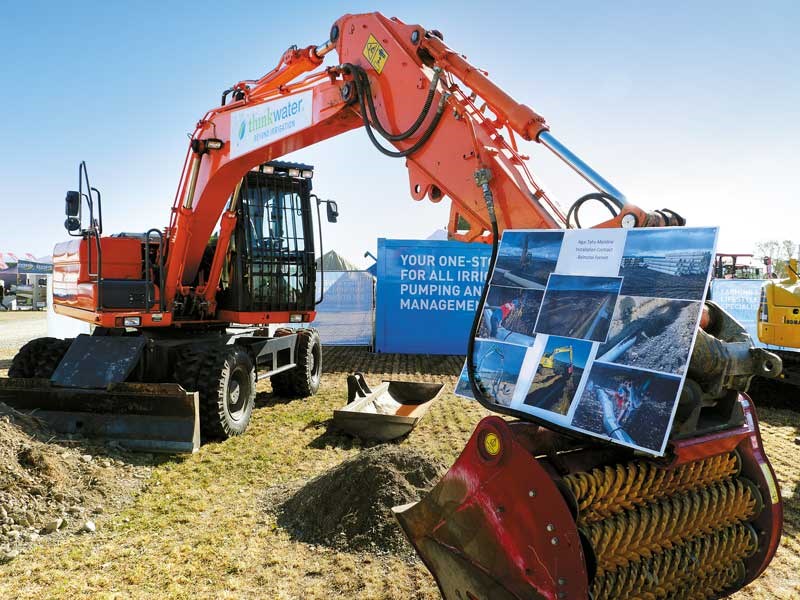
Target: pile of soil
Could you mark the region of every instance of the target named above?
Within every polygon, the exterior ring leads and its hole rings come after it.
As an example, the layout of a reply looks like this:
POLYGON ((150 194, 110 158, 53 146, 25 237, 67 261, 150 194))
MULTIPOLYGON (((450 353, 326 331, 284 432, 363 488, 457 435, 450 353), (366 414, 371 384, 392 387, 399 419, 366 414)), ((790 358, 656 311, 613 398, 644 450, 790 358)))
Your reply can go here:
POLYGON ((300 541, 330 546, 338 549, 356 551, 377 549, 389 552, 401 552, 409 549, 402 532, 391 512, 392 507, 418 500, 429 491, 447 470, 446 464, 411 448, 392 446, 378 446, 361 452, 358 456, 342 463, 333 469, 309 482, 278 507, 278 523, 300 541))
POLYGON ((41 421, 0 403, 0 562, 13 559, 29 545, 46 535, 86 532, 87 520, 93 522, 111 505, 115 506, 131 496, 132 491, 139 488, 146 474, 143 467, 135 467, 108 455, 98 456, 89 453, 88 447, 70 448, 50 442, 56 437, 41 421))

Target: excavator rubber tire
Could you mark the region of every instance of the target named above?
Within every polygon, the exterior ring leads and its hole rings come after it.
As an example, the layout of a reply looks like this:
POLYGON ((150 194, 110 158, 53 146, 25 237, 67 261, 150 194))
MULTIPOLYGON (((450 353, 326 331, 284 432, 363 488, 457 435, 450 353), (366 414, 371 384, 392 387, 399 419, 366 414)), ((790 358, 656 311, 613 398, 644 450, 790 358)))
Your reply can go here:
POLYGON ((197 382, 198 374, 206 353, 209 348, 205 346, 197 345, 188 345, 181 348, 178 352, 173 373, 174 381, 180 385, 187 391, 198 391, 197 382))
POLYGON ((50 378, 66 352, 72 343, 73 339, 61 339, 49 337, 33 339, 24 345, 14 358, 8 372, 8 376, 14 378, 50 378))
POLYGON ((249 423, 255 403, 256 391, 256 376, 253 361, 249 353, 243 348, 233 345, 220 348, 210 348, 205 351, 197 363, 196 389, 199 393, 201 435, 203 439, 224 439, 244 433, 249 423))
POLYGON ((302 398, 314 395, 318 390, 320 385, 322 368, 322 360, 321 343, 318 331, 312 328, 302 329, 296 331, 286 328, 276 330, 274 336, 277 337, 297 333, 298 337, 295 355, 296 359, 296 368, 275 375, 270 378, 273 390, 276 395, 287 398, 302 398))

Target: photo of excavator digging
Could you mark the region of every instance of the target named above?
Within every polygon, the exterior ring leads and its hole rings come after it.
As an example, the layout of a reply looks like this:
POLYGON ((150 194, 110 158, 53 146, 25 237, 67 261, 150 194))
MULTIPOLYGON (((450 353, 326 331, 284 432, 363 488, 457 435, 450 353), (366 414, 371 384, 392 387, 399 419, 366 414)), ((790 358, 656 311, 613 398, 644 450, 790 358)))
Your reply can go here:
POLYGON ((534 232, 518 231, 513 231, 504 233, 498 253, 498 257, 491 281, 491 285, 514 286, 532 289, 544 290, 549 276, 555 269, 559 254, 563 237, 563 232, 557 231, 534 232))
POLYGON ((534 338, 534 328, 543 297, 543 292, 539 290, 512 287, 492 286, 488 294, 478 332, 478 337, 495 339, 501 341, 529 346, 533 344, 534 338))
POLYGON ((572 426, 631 446, 660 452, 668 433, 669 422, 680 382, 680 378, 647 371, 595 362, 591 367, 586 384, 571 422, 572 426))
POLYGON ((695 228, 691 230, 668 229, 658 230, 637 230, 628 232, 619 275, 624 278, 621 293, 625 295, 699 300, 703 298, 713 260, 716 235, 715 228, 695 228))
MULTIPOLYGON (((491 340, 475 340, 474 363, 477 371, 476 380, 482 388, 485 394, 496 404, 504 406, 509 406, 512 400, 527 348, 513 344, 496 342, 491 340)), ((455 394, 468 398, 473 398, 465 363, 455 389, 455 394)))
POLYGON ((572 276, 552 274, 549 279, 539 315, 535 328, 536 333, 605 342, 622 280, 617 277, 598 277, 572 276))
POLYGON ((615 363, 681 375, 685 370, 699 309, 697 302, 626 296, 620 296, 611 322, 607 342, 599 347, 596 356, 596 361, 615 363))
POLYGON ((528 393, 524 401, 524 405, 539 408, 566 416, 583 373, 593 345, 589 342, 554 336, 550 336, 547 342, 528 393))

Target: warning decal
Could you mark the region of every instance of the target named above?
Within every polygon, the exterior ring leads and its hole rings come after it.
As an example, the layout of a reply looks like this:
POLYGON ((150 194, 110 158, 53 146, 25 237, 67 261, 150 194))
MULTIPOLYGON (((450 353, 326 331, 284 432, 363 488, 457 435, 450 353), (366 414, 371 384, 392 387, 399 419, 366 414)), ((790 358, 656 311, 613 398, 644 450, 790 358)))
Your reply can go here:
POLYGON ((368 40, 364 48, 363 54, 378 74, 381 74, 383 68, 388 58, 388 54, 378 41, 373 35, 370 35, 368 40))

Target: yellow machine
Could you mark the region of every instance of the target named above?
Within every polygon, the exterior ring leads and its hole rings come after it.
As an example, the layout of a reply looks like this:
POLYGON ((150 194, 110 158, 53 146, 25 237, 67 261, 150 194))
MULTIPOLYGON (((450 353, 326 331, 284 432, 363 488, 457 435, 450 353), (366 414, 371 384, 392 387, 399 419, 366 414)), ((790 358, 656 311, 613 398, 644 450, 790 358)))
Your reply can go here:
POLYGON ((762 289, 758 318, 758 337, 765 344, 795 348, 800 348, 800 285, 798 281, 797 260, 792 258, 789 262, 789 275, 787 279, 766 282, 762 289))
MULTIPOLYGON (((788 265, 788 278, 781 280, 769 280, 762 286, 760 306, 758 310, 757 325, 758 337, 761 342, 770 346, 770 350, 779 356, 783 362, 783 368, 778 381, 795 386, 800 386, 800 284, 798 274, 798 260, 790 259, 788 265), (784 349, 771 348, 778 345, 784 349)), ((758 385, 769 385, 770 383, 757 380, 757 385, 753 392, 757 394, 758 385)))
POLYGON ((573 350, 572 346, 567 346, 556 348, 549 354, 544 354, 541 360, 541 366, 547 368, 553 369, 555 365, 555 355, 562 353, 569 353, 570 362, 569 371, 571 374, 573 362, 573 350))

